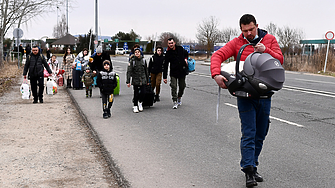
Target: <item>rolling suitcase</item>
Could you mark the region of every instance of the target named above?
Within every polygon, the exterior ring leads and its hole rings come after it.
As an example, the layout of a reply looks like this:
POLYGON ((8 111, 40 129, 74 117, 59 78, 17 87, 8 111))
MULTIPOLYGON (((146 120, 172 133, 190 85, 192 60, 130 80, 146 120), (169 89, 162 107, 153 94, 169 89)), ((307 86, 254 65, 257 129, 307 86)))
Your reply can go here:
POLYGON ((120 93, 120 81, 119 76, 116 72, 117 84, 117 86, 114 90, 113 94, 115 95, 119 95, 120 93))
POLYGON ((72 82, 73 80, 72 86, 73 84, 73 89, 82 89, 83 87, 83 83, 81 81, 81 77, 82 71, 80 70, 75 70, 75 68, 72 72, 73 76, 72 76, 73 78, 72 82))
POLYGON ((152 89, 151 85, 146 85, 144 91, 145 89, 144 93, 144 97, 142 106, 143 105, 144 107, 148 107, 153 106, 155 94, 153 90, 152 89))

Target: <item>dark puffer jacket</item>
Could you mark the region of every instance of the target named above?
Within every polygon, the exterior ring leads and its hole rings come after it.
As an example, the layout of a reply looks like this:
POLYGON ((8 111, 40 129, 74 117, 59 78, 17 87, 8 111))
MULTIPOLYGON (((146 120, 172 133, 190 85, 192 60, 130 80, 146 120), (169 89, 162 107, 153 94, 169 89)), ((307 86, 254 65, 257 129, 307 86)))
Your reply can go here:
POLYGON ((167 77, 168 66, 170 63, 170 76, 173 77, 180 78, 186 76, 188 68, 186 64, 185 59, 187 60, 188 58, 188 52, 181 46, 177 46, 177 44, 175 50, 173 50, 169 48, 168 49, 165 56, 164 70, 163 75, 163 79, 166 79, 167 77))
POLYGON ((97 84, 100 89, 101 93, 106 94, 104 95, 109 95, 113 94, 114 90, 117 85, 117 81, 116 74, 115 72, 112 72, 112 70, 108 71, 104 69, 101 71, 100 71, 97 77, 97 84))
POLYGON ((93 62, 91 63, 89 63, 89 65, 92 71, 96 71, 98 72, 103 70, 103 63, 105 60, 109 60, 111 62, 110 69, 111 70, 113 70, 112 62, 110 56, 110 55, 103 51, 103 52, 100 56, 96 55, 97 54, 91 56, 91 57, 93 56, 93 62))
POLYGON ((163 70, 164 62, 165 58, 163 54, 159 55, 156 53, 151 57, 153 58, 150 58, 148 71, 149 73, 150 75, 150 73, 157 74, 163 72, 163 70))
POLYGON ((52 71, 47 63, 45 58, 44 57, 44 56, 39 53, 36 55, 35 56, 32 52, 27 58, 26 64, 25 64, 23 72, 23 76, 26 76, 28 72, 28 79, 30 79, 32 77, 44 77, 44 66, 50 75, 52 73, 52 71))
POLYGON ((132 78, 132 80, 131 84, 134 85, 146 85, 148 82, 148 73, 147 64, 144 58, 141 56, 140 58, 134 57, 131 58, 127 69, 127 75, 126 84, 129 84, 130 82, 130 78, 132 78))

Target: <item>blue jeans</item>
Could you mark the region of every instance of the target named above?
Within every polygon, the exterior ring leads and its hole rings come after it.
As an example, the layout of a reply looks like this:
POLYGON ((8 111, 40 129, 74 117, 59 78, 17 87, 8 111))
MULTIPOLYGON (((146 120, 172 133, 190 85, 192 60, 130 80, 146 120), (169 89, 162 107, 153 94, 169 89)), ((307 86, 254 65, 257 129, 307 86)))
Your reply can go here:
POLYGON ((240 146, 241 152, 241 156, 242 156, 240 164, 242 168, 249 167, 247 166, 252 166, 256 167, 258 164, 258 158, 262 149, 263 143, 268 132, 270 120, 269 119, 271 104, 271 98, 265 99, 257 99, 237 98, 238 109, 241 122, 241 132, 242 134, 240 146))

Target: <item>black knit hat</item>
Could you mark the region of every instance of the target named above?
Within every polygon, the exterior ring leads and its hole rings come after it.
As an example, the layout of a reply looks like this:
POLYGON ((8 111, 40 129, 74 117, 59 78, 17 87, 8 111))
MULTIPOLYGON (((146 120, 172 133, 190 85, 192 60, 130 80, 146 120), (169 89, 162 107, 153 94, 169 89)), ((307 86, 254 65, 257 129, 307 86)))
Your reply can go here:
POLYGON ((104 67, 106 63, 107 64, 110 66, 111 64, 109 60, 105 60, 104 62, 103 60, 103 65, 104 67))

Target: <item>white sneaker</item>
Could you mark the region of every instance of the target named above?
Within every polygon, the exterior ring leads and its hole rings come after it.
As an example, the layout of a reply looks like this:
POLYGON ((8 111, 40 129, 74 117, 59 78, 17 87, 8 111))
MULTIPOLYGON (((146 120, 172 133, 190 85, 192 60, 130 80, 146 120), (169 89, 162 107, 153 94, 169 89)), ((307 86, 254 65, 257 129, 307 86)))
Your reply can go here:
POLYGON ((174 102, 173 109, 177 109, 178 108, 178 104, 175 100, 174 102))
POLYGON ((142 102, 139 102, 138 105, 138 109, 141 113, 143 110, 142 102))
POLYGON ((182 104, 181 98, 178 98, 177 101, 178 105, 181 106, 182 104))
POLYGON ((133 111, 134 113, 138 113, 139 111, 137 106, 133 106, 133 111))

